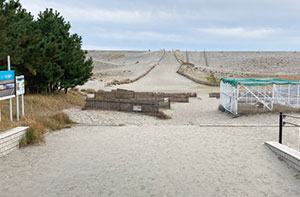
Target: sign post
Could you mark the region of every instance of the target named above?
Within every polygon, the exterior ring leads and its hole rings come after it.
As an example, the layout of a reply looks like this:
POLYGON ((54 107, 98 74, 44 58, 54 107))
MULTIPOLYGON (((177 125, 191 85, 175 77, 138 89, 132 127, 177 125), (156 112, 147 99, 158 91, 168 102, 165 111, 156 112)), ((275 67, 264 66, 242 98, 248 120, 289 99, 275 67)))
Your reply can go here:
POLYGON ((25 113, 23 112, 25 111, 24 108, 24 94, 21 95, 21 101, 22 111, 22 115, 23 117, 25 113))
POLYGON ((21 100, 22 112, 22 116, 24 116, 24 99, 25 89, 25 85, 24 76, 23 75, 21 76, 17 76, 16 79, 16 102, 17 106, 16 110, 17 114, 17 120, 19 120, 19 95, 21 95, 21 100))
MULTIPOLYGON (((12 98, 9 99, 10 111, 10 120, 13 121, 12 107, 12 98)), ((8 70, 10 70, 10 56, 7 57, 8 65, 8 70)))
POLYGON ((20 96, 16 95, 16 111, 17 121, 19 121, 19 97, 20 96))

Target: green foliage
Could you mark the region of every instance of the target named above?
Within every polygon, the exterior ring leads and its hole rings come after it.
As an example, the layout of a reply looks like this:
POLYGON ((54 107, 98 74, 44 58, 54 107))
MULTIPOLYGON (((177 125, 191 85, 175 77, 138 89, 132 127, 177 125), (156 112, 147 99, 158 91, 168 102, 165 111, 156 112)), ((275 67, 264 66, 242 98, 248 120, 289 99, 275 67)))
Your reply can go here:
POLYGON ((37 132, 36 133, 34 129, 30 127, 27 131, 26 133, 26 137, 25 135, 27 142, 27 144, 35 144, 39 143, 44 142, 44 136, 41 134, 37 132))
POLYGON ((209 84, 214 85, 218 84, 219 83, 219 79, 217 79, 212 73, 211 75, 207 77, 207 80, 209 84))
POLYGON ((37 144, 43 143, 44 141, 44 136, 41 134, 37 132, 32 128, 30 127, 26 132, 25 137, 22 137, 20 141, 19 140, 19 145, 20 147, 24 147, 28 145, 37 144))
POLYGON ((28 146, 27 145, 27 141, 25 137, 22 137, 19 142, 19 146, 22 147, 28 146))
POLYGON ((44 12, 40 12, 36 21, 31 14, 26 12, 22 7, 19 1, 11 0, 7 2, 0 0, 0 69, 7 69, 7 65, 6 61, 7 55, 11 56, 12 69, 15 69, 17 74, 21 74, 25 75, 26 82, 26 86, 31 93, 52 92, 63 90, 66 92, 70 89, 78 85, 82 85, 88 80, 92 73, 92 59, 85 59, 86 52, 81 49, 82 45, 82 38, 76 34, 70 34, 71 25, 65 21, 63 17, 58 12, 48 8, 44 12))

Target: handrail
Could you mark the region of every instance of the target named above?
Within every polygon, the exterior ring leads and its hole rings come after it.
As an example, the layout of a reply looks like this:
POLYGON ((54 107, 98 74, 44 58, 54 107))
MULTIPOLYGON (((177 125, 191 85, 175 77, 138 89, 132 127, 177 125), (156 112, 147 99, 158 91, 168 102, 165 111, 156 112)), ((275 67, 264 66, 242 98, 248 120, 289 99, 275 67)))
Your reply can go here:
POLYGON ((290 125, 294 126, 295 127, 300 127, 300 125, 297 124, 292 122, 286 121, 284 121, 285 118, 289 118, 300 119, 300 117, 292 115, 287 114, 283 114, 283 112, 280 112, 279 119, 279 143, 282 144, 282 135, 283 127, 287 125, 287 124, 290 125))
POLYGON ((285 124, 289 124, 295 126, 296 127, 300 127, 300 125, 296 124, 291 122, 283 121, 285 127, 285 124))
POLYGON ((293 118, 300 119, 300 117, 286 114, 283 114, 284 117, 289 117, 293 118))

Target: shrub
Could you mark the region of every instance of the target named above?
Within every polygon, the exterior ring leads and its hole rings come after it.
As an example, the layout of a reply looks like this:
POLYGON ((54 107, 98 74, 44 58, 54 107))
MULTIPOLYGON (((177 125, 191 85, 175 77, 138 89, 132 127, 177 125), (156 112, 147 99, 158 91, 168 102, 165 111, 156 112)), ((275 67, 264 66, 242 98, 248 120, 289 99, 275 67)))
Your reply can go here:
POLYGON ((19 143, 20 147, 25 147, 23 146, 30 145, 44 143, 44 137, 41 133, 37 132, 31 127, 26 131, 25 137, 21 138, 20 142, 19 143))
POLYGON ((27 141, 26 137, 22 137, 19 142, 19 146, 22 147, 28 146, 27 145, 27 141))
POLYGON ((207 81, 211 84, 216 84, 217 82, 217 81, 216 77, 212 74, 208 77, 207 76, 207 81))
POLYGON ((74 124, 75 122, 71 120, 67 114, 63 112, 60 112, 51 117, 52 119, 61 124, 74 124))

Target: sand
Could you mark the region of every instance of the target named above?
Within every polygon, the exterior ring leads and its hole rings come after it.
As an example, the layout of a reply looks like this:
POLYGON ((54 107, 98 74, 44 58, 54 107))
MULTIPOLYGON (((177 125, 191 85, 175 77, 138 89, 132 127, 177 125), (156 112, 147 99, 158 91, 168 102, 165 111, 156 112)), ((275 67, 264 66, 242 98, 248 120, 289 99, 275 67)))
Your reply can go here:
MULTIPOLYGON (((30 147, 22 149, 0 159, 0 196, 154 196, 281 196, 300 196, 300 186, 299 173, 291 168, 264 145, 264 141, 277 141, 278 135, 278 114, 264 114, 234 118, 228 114, 217 111, 218 99, 208 98, 208 93, 219 89, 199 85, 175 73, 180 66, 172 53, 166 53, 165 57, 157 67, 145 77, 135 83, 113 87, 130 89, 138 91, 198 92, 198 98, 190 98, 190 103, 172 103, 171 109, 163 111, 173 117, 169 120, 163 120, 139 114, 97 110, 91 111, 83 111, 79 109, 69 109, 65 111, 74 120, 83 125, 49 134, 46 139, 47 145, 30 147)), ((299 148, 298 129, 292 128, 284 128, 283 143, 297 149, 299 148)), ((112 87, 104 87, 107 91, 112 87)))
POLYGON ((103 51, 100 53, 97 51, 89 51, 86 57, 92 57, 94 62, 94 66, 93 73, 94 74, 91 79, 93 81, 98 81, 110 82, 114 80, 118 80, 127 79, 133 80, 143 74, 153 66, 159 63, 161 59, 164 54, 164 51, 156 51, 152 52, 148 51, 133 51, 129 52, 123 51, 114 51, 116 52, 103 51))
POLYGON ((300 181, 295 178, 296 172, 290 169, 263 145, 262 141, 276 138, 264 129, 255 129, 250 136, 247 130, 236 128, 229 128, 219 129, 180 125, 134 126, 122 127, 76 127, 51 134, 47 138, 47 145, 39 147, 31 147, 17 151, 6 157, 0 159, 1 167, 0 181, 1 187, 1 196, 152 196, 299 196, 300 181))
MULTIPOLYGON (((261 76, 270 75, 300 75, 300 70, 298 65, 300 64, 300 52, 250 52, 246 51, 242 52, 221 52, 193 52, 189 51, 187 52, 178 52, 176 53, 179 59, 194 64, 193 72, 198 73, 196 72, 210 71, 218 76, 226 77, 233 76, 241 76, 239 77, 254 75, 261 76), (205 54, 206 54, 208 65, 206 64, 205 59, 205 54)), ((197 76, 192 73, 188 73, 194 76, 197 76)))

